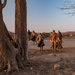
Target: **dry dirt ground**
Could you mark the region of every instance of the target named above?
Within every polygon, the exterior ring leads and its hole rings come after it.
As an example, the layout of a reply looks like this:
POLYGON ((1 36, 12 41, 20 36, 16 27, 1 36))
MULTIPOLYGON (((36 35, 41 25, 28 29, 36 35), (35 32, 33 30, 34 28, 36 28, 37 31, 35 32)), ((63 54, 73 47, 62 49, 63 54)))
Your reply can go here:
POLYGON ((26 72, 25 70, 25 75, 75 75, 75 48, 71 47, 73 48, 69 47, 71 48, 67 47, 69 48, 64 48, 60 50, 59 50, 55 53, 52 52, 51 49, 46 50, 48 49, 42 51, 38 50, 30 50, 29 53, 29 60, 31 63, 30 67, 27 67, 26 72), (56 64, 60 66, 59 68, 54 68, 54 64, 55 66, 56 64))
MULTIPOLYGON (((46 46, 49 48, 44 48, 44 50, 40 51, 39 48, 38 49, 36 45, 32 45, 30 46, 29 44, 28 56, 28 60, 30 63, 30 65, 26 66, 25 70, 20 70, 17 74, 16 72, 11 74, 12 75, 75 75, 75 47, 71 47, 65 46, 61 49, 57 49, 57 52, 53 53, 49 46, 50 45, 46 46)), ((2 75, 1 73, 0 75, 2 75)))

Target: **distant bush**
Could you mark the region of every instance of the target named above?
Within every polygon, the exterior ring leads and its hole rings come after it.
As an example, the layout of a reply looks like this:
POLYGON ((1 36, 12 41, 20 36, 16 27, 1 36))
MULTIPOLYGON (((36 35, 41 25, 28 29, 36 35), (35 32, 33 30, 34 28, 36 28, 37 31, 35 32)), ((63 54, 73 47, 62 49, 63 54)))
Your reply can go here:
POLYGON ((71 35, 67 33, 66 33, 62 35, 64 36, 62 37, 69 37, 71 35))
POLYGON ((46 38, 50 36, 50 33, 42 33, 42 37, 43 35, 45 39, 46 38))

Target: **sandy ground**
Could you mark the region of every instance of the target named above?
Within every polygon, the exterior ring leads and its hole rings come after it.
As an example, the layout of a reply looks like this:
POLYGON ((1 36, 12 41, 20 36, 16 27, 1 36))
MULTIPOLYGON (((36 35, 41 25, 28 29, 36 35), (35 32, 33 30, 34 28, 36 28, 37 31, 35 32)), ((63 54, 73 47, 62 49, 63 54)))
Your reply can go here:
POLYGON ((18 73, 20 74, 13 74, 16 75, 75 75, 75 39, 63 39, 63 48, 61 49, 57 49, 57 52, 53 53, 51 49, 50 48, 50 44, 49 40, 45 40, 44 43, 45 41, 45 45, 44 50, 40 51, 40 49, 36 46, 38 45, 33 45, 33 42, 32 41, 28 41, 28 59, 30 63, 31 64, 24 69, 26 70, 22 70, 18 73))
POLYGON ((50 48, 50 44, 49 40, 45 40, 44 42, 45 42, 44 50, 43 51, 39 51, 41 50, 36 46, 38 45, 33 45, 33 42, 31 41, 28 42, 28 50, 29 48, 28 54, 29 62, 31 63, 29 67, 27 67, 24 73, 24 74, 21 75, 75 75, 75 39, 63 39, 63 48, 61 49, 57 49, 57 52, 55 53, 54 54, 50 48), (53 67, 56 65, 57 65, 57 68, 53 67))
POLYGON ((50 48, 50 44, 49 40, 45 40, 44 43, 45 41, 45 46, 43 51, 39 51, 41 50, 36 46, 38 45, 33 45, 33 42, 31 41, 30 40, 28 45, 29 51, 29 59, 32 64, 33 62, 33 67, 32 65, 30 69, 31 71, 29 75, 75 75, 75 39, 63 39, 63 48, 61 49, 57 49, 57 52, 55 53, 54 54, 50 48), (55 71, 54 66, 55 64, 59 64, 60 65, 60 69, 56 70, 55 71))

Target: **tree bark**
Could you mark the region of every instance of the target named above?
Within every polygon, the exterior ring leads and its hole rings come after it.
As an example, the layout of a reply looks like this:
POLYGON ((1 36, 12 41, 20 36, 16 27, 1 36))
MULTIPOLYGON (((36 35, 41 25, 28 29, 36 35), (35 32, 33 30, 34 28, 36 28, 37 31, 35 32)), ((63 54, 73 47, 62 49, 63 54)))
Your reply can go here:
MULTIPOLYGON (((4 37, 4 35, 3 25, 4 21, 3 23, 3 17, 2 13, 3 5, 1 2, 1 0, 0 1, 0 36, 1 34, 0 39, 0 58, 4 57, 2 58, 5 59, 6 59, 5 56, 6 57, 5 53, 6 47, 4 37)), ((0 69, 3 68, 1 69, 5 68, 1 66, 2 64, 1 62, 0 64, 0 69)), ((5 61, 0 61, 3 62, 5 61)), ((4 63, 4 65, 5 65, 5 64, 4 63)))
POLYGON ((0 60, 2 61, 0 62, 0 69, 4 69, 4 68, 7 65, 8 66, 8 70, 10 70, 12 65, 13 66, 13 70, 14 68, 18 70, 17 63, 15 57, 16 52, 15 52, 16 49, 14 47, 12 44, 11 40, 9 38, 8 36, 12 37, 9 34, 4 23, 4 21, 3 21, 3 14, 2 13, 3 8, 6 6, 6 2, 7 0, 4 0, 4 4, 1 3, 1 0, 0 0, 0 60), (10 46, 11 45, 11 46, 10 46), (2 60, 1 59, 2 59, 2 60), (9 67, 10 66, 10 67, 9 67))
POLYGON ((24 56, 23 55, 24 60, 25 61, 23 61, 26 66, 27 62, 27 51, 28 47, 27 40, 27 15, 26 4, 26 0, 15 0, 15 5, 16 3, 15 8, 16 6, 15 11, 15 32, 18 38, 18 40, 23 49, 22 52, 24 56))
POLYGON ((27 26, 26 21, 27 23, 26 18, 27 18, 26 14, 27 16, 26 11, 26 0, 15 0, 15 4, 16 6, 15 9, 16 7, 15 13, 16 11, 15 18, 16 18, 15 25, 15 32, 18 38, 17 37, 18 42, 16 42, 18 46, 17 49, 14 44, 15 42, 10 35, 7 29, 3 20, 3 16, 2 11, 3 9, 6 5, 7 0, 4 0, 4 3, 2 4, 1 0, 0 1, 0 70, 2 70, 6 67, 4 66, 7 66, 8 70, 9 71, 13 69, 17 70, 21 67, 22 69, 23 65, 25 65, 27 62, 27 46, 28 48, 27 41, 27 26))

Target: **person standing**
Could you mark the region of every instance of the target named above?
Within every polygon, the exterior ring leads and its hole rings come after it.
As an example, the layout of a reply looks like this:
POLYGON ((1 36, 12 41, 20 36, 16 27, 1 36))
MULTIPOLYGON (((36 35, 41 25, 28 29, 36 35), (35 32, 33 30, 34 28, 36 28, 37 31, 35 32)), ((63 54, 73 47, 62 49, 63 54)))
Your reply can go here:
POLYGON ((56 50, 56 46, 57 34, 54 29, 51 35, 52 45, 52 49, 54 53, 56 50))
POLYGON ((31 38, 31 32, 32 31, 28 30, 28 40, 32 39, 31 38))
POLYGON ((33 45, 37 44, 36 43, 36 33, 33 29, 33 32, 31 34, 31 40, 33 41, 33 45))
POLYGON ((37 37, 38 45, 39 48, 40 46, 40 50, 43 50, 43 46, 46 45, 44 43, 44 39, 42 35, 41 34, 40 32, 37 37))
POLYGON ((58 29, 58 49, 62 48, 62 35, 60 31, 58 29))

